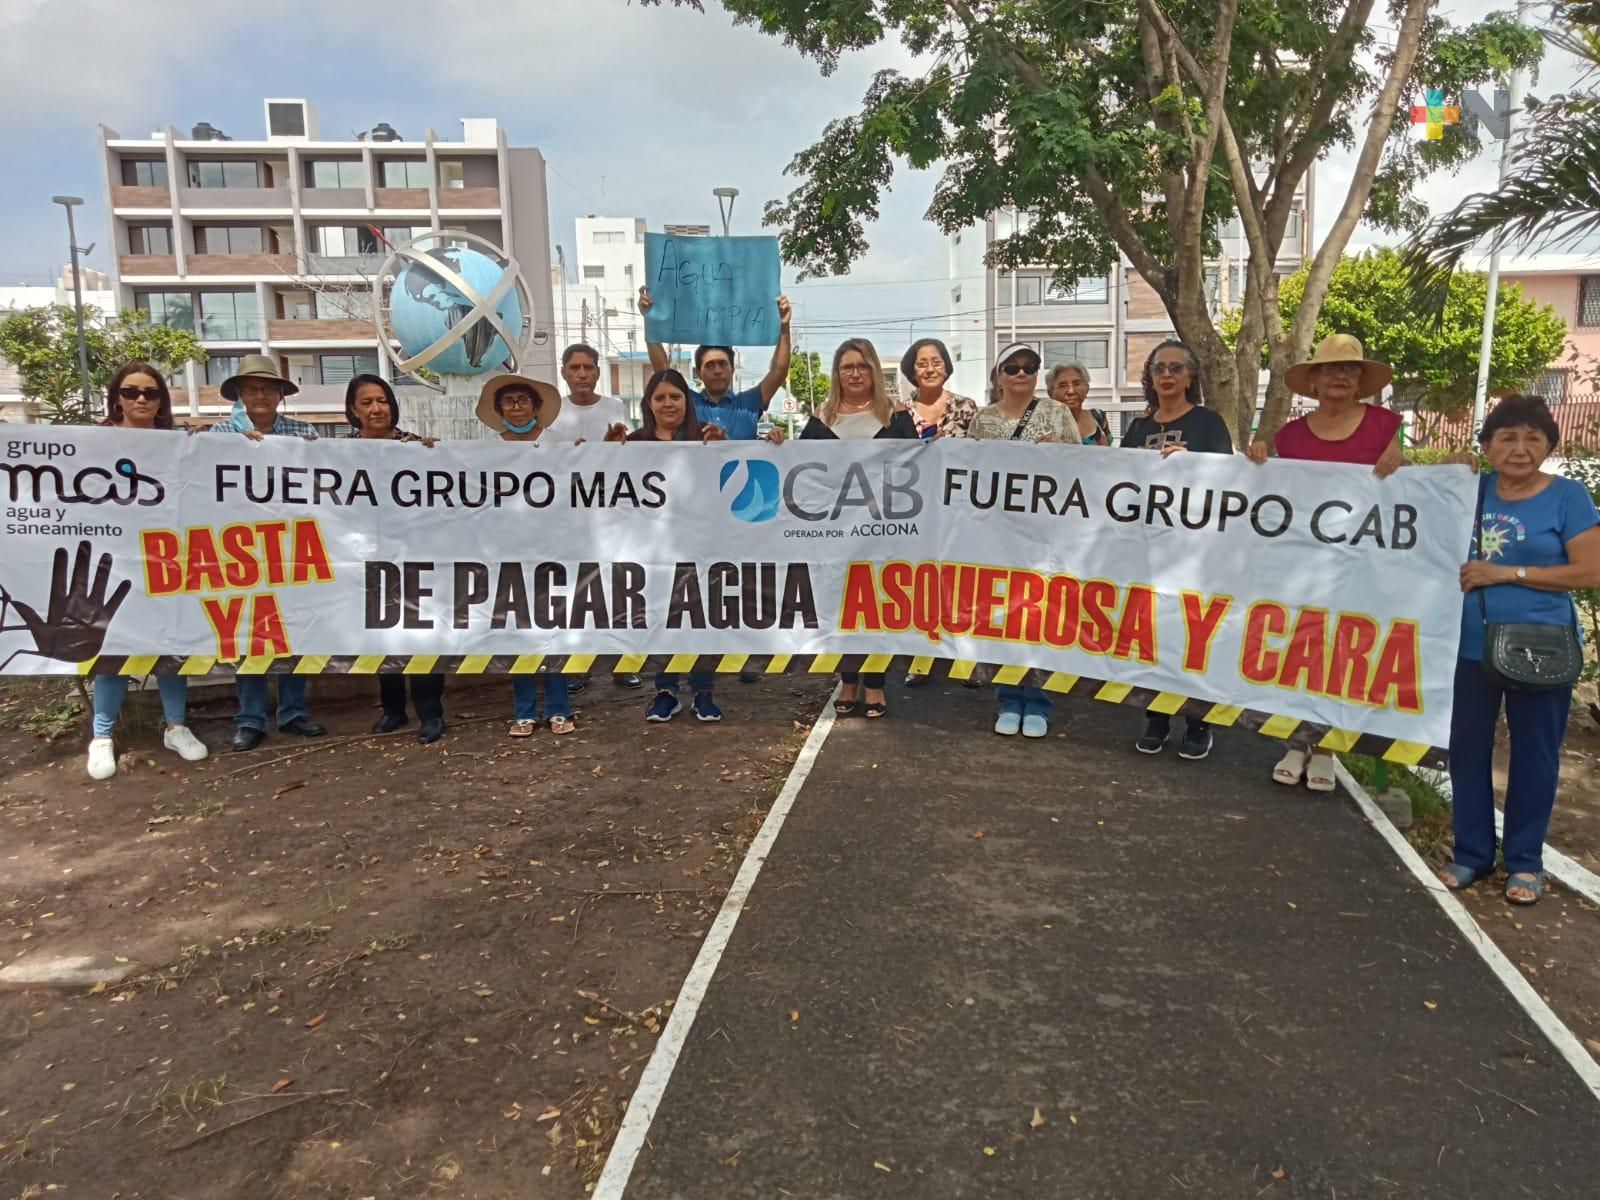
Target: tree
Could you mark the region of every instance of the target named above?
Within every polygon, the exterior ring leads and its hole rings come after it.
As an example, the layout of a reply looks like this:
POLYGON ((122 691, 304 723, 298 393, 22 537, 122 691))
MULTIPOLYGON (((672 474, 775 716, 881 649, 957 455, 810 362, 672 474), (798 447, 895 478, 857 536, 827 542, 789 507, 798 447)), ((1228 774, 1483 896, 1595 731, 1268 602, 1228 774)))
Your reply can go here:
POLYGON ((1478 151, 1478 133, 1455 125, 1442 141, 1413 141, 1401 99, 1413 75, 1453 94, 1539 56, 1539 36, 1499 14, 1461 29, 1430 13, 1435 0, 1391 0, 1392 44, 1383 44, 1371 23, 1376 0, 1264 3, 1248 0, 1108 0, 1087 5, 1046 0, 722 0, 738 21, 757 25, 833 70, 843 53, 897 36, 909 54, 930 64, 919 77, 887 69, 875 75, 859 114, 833 121, 788 167, 801 182, 786 200, 768 204, 767 222, 781 226, 784 255, 807 276, 843 272, 866 248, 864 231, 899 158, 917 168, 945 165, 927 216, 948 232, 1007 208, 1030 214, 1030 224, 990 248, 990 265, 1048 264, 1059 287, 1114 268, 1119 250, 1154 291, 1205 367, 1209 397, 1241 436, 1252 424, 1262 346, 1273 369, 1264 424, 1274 429, 1288 411, 1281 371, 1307 354, 1331 272, 1362 217, 1397 231, 1424 217, 1415 186, 1427 173, 1465 161, 1478 151), (1334 145, 1358 151, 1352 177, 1323 245, 1309 264, 1302 302, 1285 327, 1274 269, 1307 172, 1334 145), (1249 249, 1238 344, 1231 350, 1219 334, 1204 290, 1204 262, 1218 252, 1218 229, 1237 209, 1249 249))
POLYGON ((20 374, 23 398, 39 403, 48 421, 63 424, 88 424, 103 416, 103 393, 111 377, 125 361, 145 360, 170 375, 190 362, 203 363, 208 355, 192 332, 147 323, 144 315, 132 309, 111 317, 85 309, 85 336, 90 382, 95 394, 87 404, 81 394, 74 309, 63 304, 23 309, 0 321, 0 352, 20 374))
MULTIPOLYGON (((1355 257, 1344 257, 1334 268, 1313 331, 1317 340, 1339 331, 1359 337, 1369 357, 1388 363, 1393 369, 1396 400, 1403 405, 1449 412, 1471 404, 1475 393, 1481 330, 1487 293, 1487 276, 1477 272, 1456 272, 1451 276, 1442 322, 1417 311, 1403 254, 1389 247, 1355 257)), ((1525 388, 1563 349, 1567 328, 1551 307, 1526 300, 1518 284, 1499 285, 1489 384, 1491 392, 1525 388)), ((1285 277, 1279 288, 1282 321, 1291 324, 1302 301, 1307 270, 1285 277)), ((1238 326, 1236 317, 1224 320, 1224 333, 1238 326)))
POLYGON ((792 358, 787 381, 787 390, 798 404, 802 413, 811 413, 820 409, 828 394, 830 383, 829 375, 821 371, 821 356, 815 352, 800 350, 795 352, 792 358))

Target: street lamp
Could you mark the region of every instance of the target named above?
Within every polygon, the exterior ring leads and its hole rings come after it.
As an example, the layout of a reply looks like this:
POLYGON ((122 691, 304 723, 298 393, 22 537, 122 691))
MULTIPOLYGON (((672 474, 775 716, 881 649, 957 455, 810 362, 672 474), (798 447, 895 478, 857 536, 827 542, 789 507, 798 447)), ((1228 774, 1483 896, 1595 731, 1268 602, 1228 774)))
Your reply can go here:
POLYGON ((92 409, 93 401, 88 367, 79 261, 80 253, 86 256, 94 249, 93 242, 87 247, 80 248, 76 242, 73 208, 84 203, 81 197, 58 195, 51 199, 65 208, 68 223, 76 325, 77 351, 83 400, 87 409, 92 409))
POLYGON ((729 236, 729 225, 735 200, 739 193, 738 189, 734 187, 722 186, 713 188, 713 194, 717 199, 723 227, 723 236, 729 236))

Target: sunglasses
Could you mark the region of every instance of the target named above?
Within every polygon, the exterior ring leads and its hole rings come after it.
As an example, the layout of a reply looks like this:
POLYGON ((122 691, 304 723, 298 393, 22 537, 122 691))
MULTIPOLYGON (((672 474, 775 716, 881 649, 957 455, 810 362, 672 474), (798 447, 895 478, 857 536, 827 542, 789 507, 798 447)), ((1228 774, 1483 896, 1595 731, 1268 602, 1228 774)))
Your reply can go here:
POLYGON ((1039 368, 1039 363, 1007 363, 1000 368, 1001 372, 1009 376, 1030 375, 1037 375, 1039 368))
POLYGON ((1176 375, 1188 372, 1187 363, 1167 363, 1158 362, 1150 364, 1150 372, 1153 377, 1165 374, 1176 375))
POLYGON ((161 397, 160 389, 153 387, 140 387, 124 385, 118 387, 118 396, 125 401, 131 401, 141 398, 151 401, 159 401, 161 397))

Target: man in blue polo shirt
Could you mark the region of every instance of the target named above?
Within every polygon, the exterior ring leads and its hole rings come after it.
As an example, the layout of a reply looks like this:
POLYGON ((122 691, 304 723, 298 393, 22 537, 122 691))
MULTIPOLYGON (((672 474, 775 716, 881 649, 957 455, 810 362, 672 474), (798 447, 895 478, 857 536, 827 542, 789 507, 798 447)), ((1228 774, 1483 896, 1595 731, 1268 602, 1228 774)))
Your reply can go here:
MULTIPOLYGON (((704 390, 690 392, 699 420, 718 425, 730 440, 756 440, 759 420, 779 388, 785 384, 791 360, 790 324, 792 309, 786 296, 779 296, 776 301, 780 324, 778 338, 768 371, 755 387, 736 392, 731 391, 735 362, 733 347, 699 345, 693 355, 694 370, 704 390)), ((653 372, 665 369, 671 364, 666 348, 660 343, 649 343, 647 347, 653 372)), ((652 303, 648 287, 641 287, 638 300, 639 311, 646 314, 652 303)), ((775 426, 764 436, 777 444, 785 439, 782 430, 775 426)))

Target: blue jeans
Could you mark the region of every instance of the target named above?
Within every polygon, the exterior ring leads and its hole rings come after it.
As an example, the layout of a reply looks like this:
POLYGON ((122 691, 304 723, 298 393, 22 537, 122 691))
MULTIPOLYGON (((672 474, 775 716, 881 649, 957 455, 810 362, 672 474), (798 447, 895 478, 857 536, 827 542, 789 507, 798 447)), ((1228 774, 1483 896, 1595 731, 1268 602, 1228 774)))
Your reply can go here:
POLYGON ((1013 712, 1026 716, 1035 715, 1048 718, 1053 708, 1053 701, 1043 689, 1039 687, 996 683, 995 690, 1001 713, 1013 712))
MULTIPOLYGON (((716 676, 714 671, 701 671, 697 670, 688 672, 689 685, 692 692, 712 692, 716 676)), ((679 677, 676 673, 660 672, 655 676, 655 687, 659 690, 677 692, 679 684, 679 677)))
POLYGON ((1462 659, 1457 662, 1449 751, 1453 817, 1455 862, 1473 871, 1490 871, 1495 861, 1494 798, 1491 761, 1502 702, 1511 739, 1502 851, 1509 873, 1535 873, 1542 870, 1542 849, 1557 790, 1560 749, 1570 710, 1571 689, 1530 692, 1506 691, 1490 683, 1477 660, 1462 659))
MULTIPOLYGON (((110 737, 121 708, 131 679, 120 675, 95 675, 92 696, 93 723, 93 737, 110 737)), ((170 725, 185 724, 187 680, 184 676, 162 674, 155 677, 165 720, 170 725)))
MULTIPOLYGON (((236 675, 236 692, 241 707, 235 719, 238 726, 264 731, 267 727, 269 675, 236 675)), ((277 683, 277 724, 280 728, 291 721, 310 714, 305 701, 307 686, 307 677, 288 674, 276 675, 277 683)))
POLYGON ((518 721, 536 721, 540 719, 539 696, 539 680, 544 680, 545 717, 572 716, 568 677, 558 674, 515 674, 511 676, 514 699, 514 719, 518 721))

